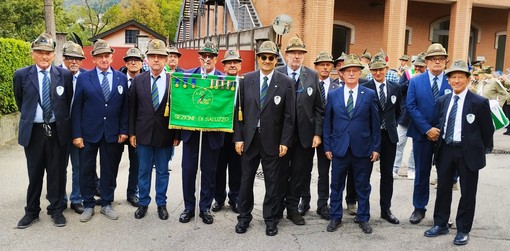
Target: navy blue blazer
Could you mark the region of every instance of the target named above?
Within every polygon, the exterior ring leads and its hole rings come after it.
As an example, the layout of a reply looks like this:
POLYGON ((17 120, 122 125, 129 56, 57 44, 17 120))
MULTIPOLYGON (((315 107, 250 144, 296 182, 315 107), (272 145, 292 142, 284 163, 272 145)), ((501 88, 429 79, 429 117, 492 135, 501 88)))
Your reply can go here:
MULTIPOLYGON (((209 142, 209 146, 213 149, 218 149, 222 147, 224 142, 224 133, 222 132, 205 132, 203 133, 207 133, 207 137, 209 142)), ((180 135, 183 141, 183 142, 187 143, 190 139, 194 131, 182 130, 180 135)), ((193 68, 185 71, 185 73, 201 73, 201 67, 196 67, 198 68, 193 68)), ((224 75, 223 73, 215 69, 214 74, 215 75, 224 75)))
MULTIPOLYGON (((23 146, 27 147, 30 141, 32 129, 37 107, 40 102, 38 73, 35 64, 27 67, 19 69, 15 72, 13 79, 15 100, 19 110, 21 112, 18 135, 18 143, 23 146)), ((57 137, 60 145, 69 144, 71 127, 70 118, 70 108, 73 95, 73 89, 72 76, 71 72, 65 69, 57 67, 51 67, 50 74, 51 83, 50 92, 52 102, 52 106, 56 122, 57 137)))
MULTIPOLYGON (((435 120, 434 113, 435 102, 429 77, 428 71, 415 77, 411 78, 408 89, 406 103, 407 112, 411 119, 411 122, 408 128, 407 136, 419 141, 427 141, 426 132, 437 124, 437 120, 435 120)), ((439 97, 452 92, 450 85, 448 83, 446 76, 444 76, 439 91, 439 97)))
MULTIPOLYGON (((481 96, 470 91, 467 92, 463 106, 461 121, 461 146, 466 166, 472 171, 476 171, 486 166, 486 160, 485 149, 490 146, 492 141, 494 130, 489 103, 488 99, 481 96)), ((453 94, 449 94, 438 98, 435 108, 435 115, 438 122, 435 126, 441 130, 439 141, 438 139, 437 149, 441 148, 444 143, 443 139, 446 131, 444 127, 448 109, 453 94)), ((438 154, 442 151, 436 151, 434 159, 436 160, 440 159, 438 154)))
POLYGON ((376 93, 372 90, 359 84, 358 89, 358 94, 353 112, 352 118, 350 118, 345 104, 344 93, 345 85, 337 88, 329 93, 328 100, 326 107, 323 132, 324 150, 326 152, 331 151, 334 157, 343 157, 347 153, 347 149, 350 147, 353 155, 356 157, 370 157, 373 151, 380 153, 381 147, 381 139, 379 113, 377 105, 378 99, 376 93))
POLYGON ((72 111, 72 138, 82 138, 86 141, 96 143, 104 136, 106 141, 109 143, 117 142, 120 134, 128 135, 128 96, 127 77, 123 73, 113 70, 113 81, 109 99, 110 100, 106 101, 97 74, 96 67, 91 70, 82 73, 78 76, 72 111))

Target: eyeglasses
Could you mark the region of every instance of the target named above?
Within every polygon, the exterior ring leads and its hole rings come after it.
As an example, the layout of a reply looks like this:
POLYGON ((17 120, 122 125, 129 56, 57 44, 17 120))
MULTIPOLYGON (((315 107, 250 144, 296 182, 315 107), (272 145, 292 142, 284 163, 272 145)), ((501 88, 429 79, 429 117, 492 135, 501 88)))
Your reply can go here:
POLYGON ((141 62, 143 61, 137 58, 128 58, 126 59, 125 60, 126 63, 132 63, 141 62))
POLYGON ((74 61, 75 62, 79 62, 83 60, 80 58, 75 58, 65 57, 65 60, 68 61, 73 62, 74 61))
POLYGON ((264 60, 269 59, 269 61, 273 61, 275 58, 275 56, 271 56, 261 55, 260 57, 262 61, 266 61, 264 60))
POLYGON ((442 57, 434 57, 427 59, 433 62, 442 62, 446 60, 446 58, 442 57))

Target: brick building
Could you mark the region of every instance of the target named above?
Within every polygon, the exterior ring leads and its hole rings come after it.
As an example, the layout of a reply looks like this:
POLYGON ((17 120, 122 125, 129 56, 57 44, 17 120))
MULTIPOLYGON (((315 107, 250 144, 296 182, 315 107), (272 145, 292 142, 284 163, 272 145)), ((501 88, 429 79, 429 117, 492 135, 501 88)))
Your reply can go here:
MULTIPOLYGON (((397 67, 399 57, 404 54, 415 55, 425 50, 432 42, 440 42, 447 50, 451 59, 479 60, 484 59, 487 65, 495 66, 500 71, 510 66, 510 50, 504 50, 510 43, 507 33, 510 29, 510 0, 355 0, 253 0, 249 1, 233 0, 212 1, 208 0, 183 0, 183 11, 185 5, 194 2, 194 7, 198 8, 193 17, 192 32, 188 32, 188 37, 197 38, 235 32, 242 30, 239 14, 240 10, 253 8, 255 15, 248 15, 250 19, 257 21, 261 27, 270 26, 277 15, 284 13, 292 17, 294 23, 290 33, 282 36, 280 44, 285 45, 290 37, 297 35, 302 38, 307 46, 308 52, 305 62, 311 66, 317 52, 323 50, 331 51, 336 58, 343 52, 361 54, 366 48, 371 54, 383 49, 390 58, 389 66, 393 68, 397 67)), ((276 39, 275 34, 260 38, 254 37, 255 40, 276 39)), ((255 21, 251 28, 256 29, 255 21)))

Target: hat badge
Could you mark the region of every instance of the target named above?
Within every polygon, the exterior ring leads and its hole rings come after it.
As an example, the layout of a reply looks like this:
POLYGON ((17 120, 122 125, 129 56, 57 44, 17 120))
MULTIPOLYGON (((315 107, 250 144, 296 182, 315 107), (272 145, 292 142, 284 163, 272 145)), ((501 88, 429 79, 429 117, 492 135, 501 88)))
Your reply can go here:
POLYGON ((161 46, 159 41, 155 41, 153 44, 153 48, 155 49, 159 49, 160 47, 161 46))

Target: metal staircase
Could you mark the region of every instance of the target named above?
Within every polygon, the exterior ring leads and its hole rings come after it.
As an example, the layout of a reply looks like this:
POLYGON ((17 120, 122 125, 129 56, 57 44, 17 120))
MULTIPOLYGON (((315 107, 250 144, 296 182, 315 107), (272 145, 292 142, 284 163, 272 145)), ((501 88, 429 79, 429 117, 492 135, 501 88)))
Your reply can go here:
POLYGON ((251 0, 226 0, 225 2, 227 6, 231 18, 234 25, 235 31, 248 30, 258 27, 262 26, 259 18, 257 13, 251 0))
POLYGON ((175 41, 180 42, 185 41, 191 39, 190 28, 192 21, 194 22, 201 13, 198 12, 201 10, 200 6, 203 5, 203 0, 183 0, 183 4, 181 6, 178 25, 178 31, 175 36, 175 41), (193 4, 193 10, 191 13, 191 4, 193 4))

